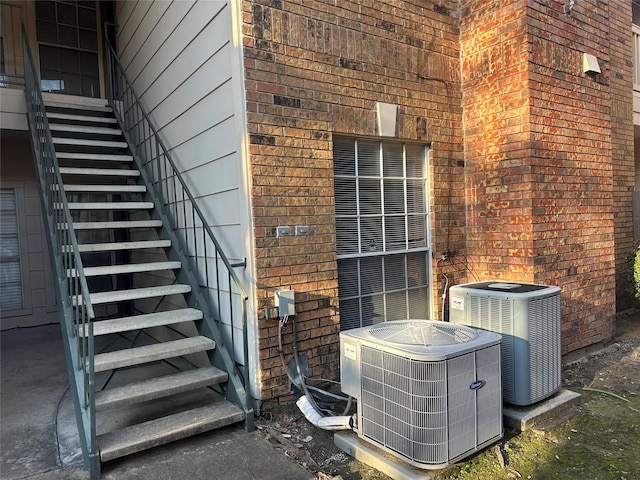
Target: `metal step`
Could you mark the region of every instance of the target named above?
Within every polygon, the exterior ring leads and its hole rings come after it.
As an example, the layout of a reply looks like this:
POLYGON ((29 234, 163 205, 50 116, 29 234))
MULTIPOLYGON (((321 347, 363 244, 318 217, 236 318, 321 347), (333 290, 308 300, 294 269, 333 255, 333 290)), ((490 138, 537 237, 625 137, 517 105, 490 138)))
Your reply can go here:
POLYGON ((59 160, 62 159, 81 160, 104 161, 127 162, 133 161, 133 156, 129 155, 121 154, 112 154, 90 153, 66 152, 56 152, 56 156, 59 160))
POLYGON ((104 127, 100 127, 81 125, 75 125, 50 123, 49 126, 51 131, 98 135, 103 135, 118 136, 122 135, 122 131, 119 129, 104 127))
MULTIPOLYGON (((131 316, 93 322, 93 332, 94 336, 98 336, 138 330, 187 322, 192 321, 197 321, 203 319, 203 314, 201 310, 189 308, 139 315, 131 316)), ((85 329, 80 325, 79 335, 85 336, 85 329)))
MULTIPOLYGON (((86 230, 109 229, 118 229, 141 228, 158 228, 162 226, 162 220, 143 220, 133 221, 129 220, 127 221, 116 221, 94 222, 74 222, 72 227, 76 230, 86 230)), ((62 229, 66 229, 66 224, 58 224, 58 228, 62 229)))
MULTIPOLYGON (((153 209, 154 206, 153 202, 69 202, 67 207, 71 210, 136 210, 153 209)), ((54 208, 61 208, 61 204, 55 204, 54 208)))
POLYGON ((158 361, 211 350, 215 348, 215 343, 212 339, 201 336, 187 338, 139 347, 98 354, 94 356, 94 364, 95 372, 100 372, 158 361))
POLYGON ((143 423, 105 434, 98 437, 100 457, 103 462, 118 458, 144 450, 172 442, 178 440, 245 420, 245 413, 238 407, 226 401, 195 409, 143 423))
MULTIPOLYGON (((183 284, 174 284, 168 285, 149 287, 93 293, 90 294, 90 300, 93 305, 126 301, 172 295, 189 293, 192 286, 183 284)), ((74 296, 72 300, 73 305, 76 306, 82 303, 82 296, 74 296)))
MULTIPOLYGON (((177 261, 168 261, 164 262, 137 263, 124 265, 113 265, 94 267, 84 267, 83 271, 85 276, 88 277, 107 275, 125 274, 156 271, 180 269, 181 267, 181 262, 177 261)), ((70 269, 66 271, 69 277, 74 277, 78 275, 76 269, 70 269)))
POLYGON ((79 146, 94 147, 117 148, 127 148, 127 143, 120 141, 95 140, 83 139, 68 138, 60 137, 53 137, 52 140, 55 145, 70 145, 79 146))
POLYGON ((104 117, 84 115, 68 114, 53 112, 47 112, 47 118, 55 120, 63 120, 79 122, 83 122, 106 123, 115 124, 117 123, 117 119, 113 117, 104 117))
POLYGON ((100 411, 152 400, 222 383, 228 381, 228 374, 218 368, 211 366, 196 369, 146 380, 122 386, 96 392, 95 399, 95 405, 96 411, 100 411))
POLYGON ((137 177, 141 174, 138 170, 124 169, 114 169, 92 168, 70 167, 59 167, 61 174, 68 175, 80 175, 103 176, 114 176, 137 177))
MULTIPOLYGON (((78 251, 81 253, 107 251, 130 250, 138 249, 157 248, 167 248, 171 246, 171 240, 152 240, 150 241, 116 242, 112 243, 104 243, 82 244, 78 245, 78 251)), ((63 246, 63 252, 68 252, 71 250, 69 246, 63 246)))
POLYGON ((65 192, 87 192, 110 193, 145 193, 147 188, 143 185, 126 185, 112 184, 106 185, 76 184, 65 184, 64 187, 65 192))

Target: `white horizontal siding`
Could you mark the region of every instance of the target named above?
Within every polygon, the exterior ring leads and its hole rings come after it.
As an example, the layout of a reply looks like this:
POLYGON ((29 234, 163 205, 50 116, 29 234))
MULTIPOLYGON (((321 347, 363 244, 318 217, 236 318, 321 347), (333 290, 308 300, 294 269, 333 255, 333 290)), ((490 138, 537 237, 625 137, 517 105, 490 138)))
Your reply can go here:
POLYGON ((120 13, 127 16, 127 23, 117 30, 117 42, 119 49, 119 58, 121 63, 125 69, 129 67, 132 61, 143 50, 139 49, 148 41, 151 34, 171 5, 171 2, 164 1, 156 2, 155 8, 149 10, 153 2, 149 1, 142 2, 126 2, 129 10, 120 13), (131 22, 131 27, 126 26, 131 22))
MULTIPOLYGON (((161 77, 157 79, 140 98, 147 104, 156 106, 150 111, 161 123, 157 126, 161 128, 167 123, 183 113, 184 109, 198 102, 210 89, 228 82, 231 78, 228 66, 231 60, 231 46, 228 41, 220 45, 203 35, 200 42, 194 43, 194 48, 198 54, 180 56, 167 69, 161 77), (209 87, 205 90, 201 89, 202 84, 209 87), (186 78, 184 72, 192 72, 186 78)), ((212 29, 207 29, 206 33, 212 29)))
MULTIPOLYGON (((248 258, 250 265, 246 270, 236 270, 239 274, 251 271, 251 224, 245 160, 243 153, 246 137, 244 118, 242 66, 239 39, 233 39, 239 33, 239 2, 208 0, 189 0, 153 1, 141 0, 118 2, 116 8, 118 29, 117 50, 126 74, 172 156, 221 246, 233 263, 248 258)), ((214 271, 211 245, 206 248, 200 234, 191 253, 201 258, 207 252, 210 277, 214 271)), ((258 371, 258 347, 251 347, 252 371, 258 371)), ((242 351, 239 334, 234 337, 238 356, 242 351)), ((257 377, 251 381, 254 394, 259 396, 257 377)), ((250 331, 249 345, 256 345, 255 332, 250 331)), ((193 235, 192 228, 181 230, 189 237, 193 235)), ((178 201, 177 216, 183 214, 178 201)), ((187 214, 187 225, 192 221, 187 214)))
POLYGON ((226 157, 236 152, 233 143, 228 140, 233 137, 235 125, 232 116, 215 125, 210 131, 206 131, 184 143, 172 149, 171 155, 176 158, 176 162, 181 171, 184 171, 192 169, 203 163, 202 158, 204 152, 208 153, 210 160, 226 157))
POLYGON ((239 227, 248 222, 245 211, 248 200, 241 195, 243 182, 238 134, 235 130, 238 105, 234 93, 238 89, 232 82, 241 82, 240 78, 233 78, 233 56, 231 14, 228 2, 211 0, 190 1, 118 2, 117 21, 119 27, 117 41, 120 60, 137 93, 184 177, 211 227, 215 229, 226 253, 233 258, 246 258, 245 241, 238 237, 239 227))
MULTIPOLYGON (((231 116, 233 116, 233 92, 230 81, 211 92, 178 116, 173 119, 167 124, 159 128, 159 131, 164 138, 171 139, 171 144, 177 146, 181 145, 185 142, 203 132, 209 130, 231 116)), ((209 161, 209 152, 206 151, 196 152, 203 157, 203 161, 209 161)), ((174 147, 167 147, 171 149, 174 147)))

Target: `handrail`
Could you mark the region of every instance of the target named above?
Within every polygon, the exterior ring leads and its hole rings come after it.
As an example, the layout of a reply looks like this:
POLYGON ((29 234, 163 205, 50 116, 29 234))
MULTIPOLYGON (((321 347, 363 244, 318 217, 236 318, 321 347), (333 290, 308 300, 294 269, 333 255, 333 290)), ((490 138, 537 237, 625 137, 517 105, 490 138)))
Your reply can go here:
POLYGON ((35 163, 52 268, 57 285, 55 289, 63 334, 70 384, 75 406, 85 465, 90 470, 92 478, 99 476, 99 456, 96 436, 95 405, 93 321, 95 317, 71 216, 57 159, 38 78, 25 29, 22 25, 22 45, 24 53, 25 93, 29 128, 31 135, 35 163), (76 275, 71 276, 66 273, 75 268, 76 275))
MULTIPOLYGON (((107 68, 109 83, 109 100, 123 132, 133 150, 134 156, 142 175, 153 188, 152 194, 161 205, 161 209, 170 219, 174 232, 180 232, 179 237, 182 241, 186 257, 193 263, 197 277, 197 285, 202 302, 214 306, 213 318, 205 314, 205 321, 213 320, 220 338, 215 339, 222 347, 230 350, 235 370, 240 370, 244 398, 240 401, 250 410, 247 331, 247 305, 248 295, 233 268, 243 263, 231 264, 205 218, 173 160, 125 73, 108 38, 106 42, 107 68), (239 326, 242 330, 243 350, 241 356, 237 350, 234 330, 239 326), (234 297, 240 301, 240 320, 236 317, 234 297), (223 291, 226 287, 228 298, 223 306, 223 291), (223 323, 223 314, 228 315, 229 323, 223 323), (215 292, 212 299, 211 290, 215 292)), ((206 307, 200 302, 199 308, 206 307)))

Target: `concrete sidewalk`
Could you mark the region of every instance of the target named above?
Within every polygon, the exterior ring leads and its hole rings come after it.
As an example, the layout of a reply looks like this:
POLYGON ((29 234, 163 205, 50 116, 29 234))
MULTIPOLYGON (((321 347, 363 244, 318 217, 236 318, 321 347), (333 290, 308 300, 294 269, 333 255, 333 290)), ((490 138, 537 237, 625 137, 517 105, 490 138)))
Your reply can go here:
MULTIPOLYGON (((90 478, 73 452, 61 451, 59 438, 77 430, 72 415, 59 414, 69 410, 68 382, 60 329, 58 325, 10 330, 1 332, 0 447, 0 478, 7 480, 27 479, 32 480, 82 480, 90 478)), ((131 479, 150 480, 203 479, 245 480, 249 479, 272 480, 309 480, 314 476, 304 469, 255 433, 248 434, 235 425, 229 428, 201 435, 112 462, 103 466, 102 478, 106 480, 126 480, 131 479)))

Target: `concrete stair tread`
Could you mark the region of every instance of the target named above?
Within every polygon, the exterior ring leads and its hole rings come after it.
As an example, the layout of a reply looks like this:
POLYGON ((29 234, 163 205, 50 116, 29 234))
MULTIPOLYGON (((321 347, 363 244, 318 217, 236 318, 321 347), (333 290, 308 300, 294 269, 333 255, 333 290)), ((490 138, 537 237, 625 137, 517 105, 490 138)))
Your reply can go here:
MULTIPOLYGON (((174 284, 172 285, 167 285, 148 287, 93 293, 90 294, 90 300, 93 305, 126 301, 170 295, 190 293, 191 289, 190 285, 180 284, 174 284)), ((73 305, 78 305, 81 300, 80 295, 73 298, 73 305)))
POLYGON ((56 152, 56 156, 59 160, 61 159, 82 160, 105 161, 128 162, 133 161, 133 156, 124 154, 113 154, 91 153, 69 152, 56 152))
POLYGON ((59 120, 64 120, 78 122, 101 123, 117 124, 117 119, 113 117, 96 116, 84 115, 73 114, 69 114, 54 112, 48 112, 46 116, 50 119, 59 120))
POLYGON ((80 125, 60 124, 56 123, 51 123, 49 124, 51 131, 75 133, 88 134, 101 135, 120 136, 122 133, 121 129, 113 128, 92 126, 80 125))
MULTIPOLYGON (((114 242, 112 243, 102 243, 82 244, 78 246, 78 250, 80 253, 104 251, 131 250, 153 248, 167 248, 171 246, 171 240, 150 240, 148 241, 114 242)), ((62 250, 66 252, 70 250, 70 246, 64 246, 62 250)))
MULTIPOLYGON (((201 320, 203 316, 202 310, 188 308, 173 310, 118 318, 93 322, 93 332, 94 336, 98 336, 138 330, 187 322, 201 320)), ((81 326, 78 334, 85 335, 83 326, 81 326)))
POLYGON ((95 372, 101 372, 121 368, 129 367, 146 363, 158 361, 211 350, 215 348, 215 343, 212 339, 202 336, 197 336, 171 341, 114 351, 95 355, 94 360, 94 364, 95 372))
POLYGON ((103 410, 156 399, 196 389, 226 382, 228 378, 227 373, 215 367, 211 366, 181 372, 169 375, 149 379, 106 390, 96 392, 95 401, 96 410, 103 410))
MULTIPOLYGON (((85 230, 108 229, 146 228, 157 228, 162 226, 162 220, 126 220, 124 221, 87 222, 74 222, 72 227, 76 230, 85 230)), ((59 226, 59 228, 65 228, 60 226, 59 226)))
POLYGON ((73 167, 60 167, 61 174, 68 175, 80 175, 103 176, 116 176, 137 177, 141 174, 138 170, 124 169, 91 168, 73 167))
POLYGON ((52 108, 55 109, 78 110, 85 111, 113 113, 111 107, 107 106, 105 101, 104 105, 77 103, 71 103, 61 102, 49 100, 45 100, 45 108, 50 109, 52 108))
MULTIPOLYGON (((153 202, 70 202, 67 207, 71 210, 138 210, 153 209, 154 205, 153 202)), ((57 208, 60 208, 59 204, 55 204, 57 208)))
POLYGON ((98 437, 101 461, 107 461, 194 435, 219 428, 245 420, 245 413, 238 407, 229 402, 226 401, 187 411, 136 425, 102 435, 98 437))
MULTIPOLYGON (((135 263, 123 265, 113 265, 93 267, 85 267, 83 270, 85 276, 90 277, 104 275, 112 275, 134 273, 155 271, 164 270, 172 270, 181 268, 181 262, 177 261, 168 261, 164 262, 135 263)), ((71 269, 67 271, 69 277, 74 277, 78 274, 75 269, 71 269)))
POLYGON ((64 184, 64 191, 72 193, 77 192, 96 192, 101 193, 105 192, 112 193, 145 193, 147 188, 143 185, 124 185, 112 184, 106 185, 98 184, 100 185, 82 184, 64 184))
POLYGON ((127 148, 127 143, 122 141, 94 140, 87 139, 83 139, 60 137, 54 137, 52 138, 54 145, 69 145, 82 146, 95 147, 118 148, 127 148))

